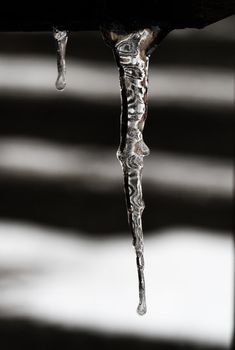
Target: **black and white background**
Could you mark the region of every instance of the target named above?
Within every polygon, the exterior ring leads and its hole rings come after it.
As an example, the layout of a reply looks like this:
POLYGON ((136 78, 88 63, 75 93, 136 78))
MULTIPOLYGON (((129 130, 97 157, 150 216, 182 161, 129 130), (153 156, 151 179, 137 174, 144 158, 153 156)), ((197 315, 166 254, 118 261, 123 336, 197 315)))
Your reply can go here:
POLYGON ((111 51, 103 42, 100 34, 95 32, 70 33, 67 50, 67 89, 63 92, 56 91, 54 84, 56 77, 56 59, 55 44, 51 33, 0 33, 0 267, 0 346, 2 350, 21 349, 72 349, 92 347, 106 349, 119 349, 122 345, 139 349, 228 349, 232 347, 234 331, 234 252, 232 207, 233 193, 235 19, 231 17, 201 30, 180 30, 170 33, 150 59, 149 112, 144 135, 152 154, 145 159, 144 178, 144 196, 146 207, 143 217, 145 236, 146 281, 148 312, 143 318, 135 314, 138 298, 135 256, 127 223, 121 169, 115 155, 119 140, 120 103, 118 74, 111 51))

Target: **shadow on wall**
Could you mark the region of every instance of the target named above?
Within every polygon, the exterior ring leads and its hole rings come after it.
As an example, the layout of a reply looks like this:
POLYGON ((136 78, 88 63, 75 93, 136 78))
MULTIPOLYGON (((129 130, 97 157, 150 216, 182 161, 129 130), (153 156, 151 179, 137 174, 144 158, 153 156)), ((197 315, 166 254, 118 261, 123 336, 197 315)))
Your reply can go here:
POLYGON ((147 350, 155 350, 156 348, 160 350, 188 350, 192 349, 215 350, 221 350, 225 347, 215 346, 191 346, 184 342, 176 344, 172 341, 161 340, 157 341, 149 341, 145 339, 141 339, 134 337, 111 336, 87 331, 80 331, 62 328, 63 327, 50 326, 44 323, 38 323, 34 321, 22 319, 8 320, 4 319, 0 320, 0 329, 1 343, 4 349, 13 349, 17 346, 20 349, 30 350, 32 349, 39 350, 47 348, 51 350, 70 348, 68 349, 73 350, 83 347, 89 348, 101 348, 104 350, 108 350, 111 348, 117 350, 123 347, 125 348, 129 348, 133 347, 138 350, 146 349, 147 350))

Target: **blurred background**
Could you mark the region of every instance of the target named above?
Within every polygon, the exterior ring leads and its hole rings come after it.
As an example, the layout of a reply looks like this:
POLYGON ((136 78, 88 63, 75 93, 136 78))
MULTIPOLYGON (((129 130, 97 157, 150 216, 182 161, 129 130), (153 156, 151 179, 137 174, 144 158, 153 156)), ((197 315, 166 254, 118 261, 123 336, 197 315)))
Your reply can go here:
POLYGON ((0 138, 0 341, 2 349, 75 349, 86 346, 117 349, 121 346, 149 349, 232 349, 234 330, 234 251, 232 205, 233 201, 234 101, 235 18, 231 17, 201 30, 178 30, 170 33, 150 59, 149 112, 144 135, 152 154, 145 159, 143 185, 146 208, 143 217, 145 240, 146 280, 148 313, 140 318, 136 313, 138 298, 137 274, 131 235, 128 227, 122 183, 122 172, 116 156, 119 140, 120 99, 118 74, 111 51, 104 43, 99 32, 70 33, 67 49, 67 89, 63 92, 56 91, 54 84, 57 76, 55 43, 51 33, 0 33, 0 113, 1 117, 0 138))

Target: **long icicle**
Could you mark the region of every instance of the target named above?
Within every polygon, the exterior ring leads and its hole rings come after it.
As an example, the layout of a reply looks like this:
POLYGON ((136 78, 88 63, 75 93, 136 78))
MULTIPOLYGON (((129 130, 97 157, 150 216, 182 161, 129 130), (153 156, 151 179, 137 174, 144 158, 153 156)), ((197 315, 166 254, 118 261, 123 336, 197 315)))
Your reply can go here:
POLYGON ((55 85, 58 91, 59 90, 64 90, 66 83, 65 77, 66 71, 66 63, 65 59, 67 42, 68 38, 68 31, 64 30, 61 31, 56 28, 53 28, 53 35, 56 41, 57 51, 57 66, 58 74, 57 79, 55 85))
POLYGON ((124 184, 129 223, 133 238, 133 244, 136 254, 139 288, 139 304, 137 309, 138 315, 143 315, 147 312, 145 289, 144 266, 144 244, 142 224, 142 214, 145 206, 144 204, 142 190, 142 180, 143 158, 149 154, 149 150, 143 140, 143 131, 147 113, 148 70, 150 53, 153 51, 158 41, 158 37, 163 34, 159 28, 153 29, 145 29, 127 33, 119 32, 116 30, 101 29, 104 39, 108 45, 112 47, 119 71, 122 103, 121 120, 120 143, 117 155, 122 167, 124 175, 124 184))

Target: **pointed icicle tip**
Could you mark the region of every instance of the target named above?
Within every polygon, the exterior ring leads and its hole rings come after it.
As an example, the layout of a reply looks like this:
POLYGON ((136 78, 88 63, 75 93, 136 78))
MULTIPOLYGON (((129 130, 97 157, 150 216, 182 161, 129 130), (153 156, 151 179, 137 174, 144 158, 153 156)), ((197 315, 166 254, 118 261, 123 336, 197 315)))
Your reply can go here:
POLYGON ((137 308, 137 311, 138 315, 142 316, 146 314, 147 310, 146 305, 140 304, 139 304, 137 308))

